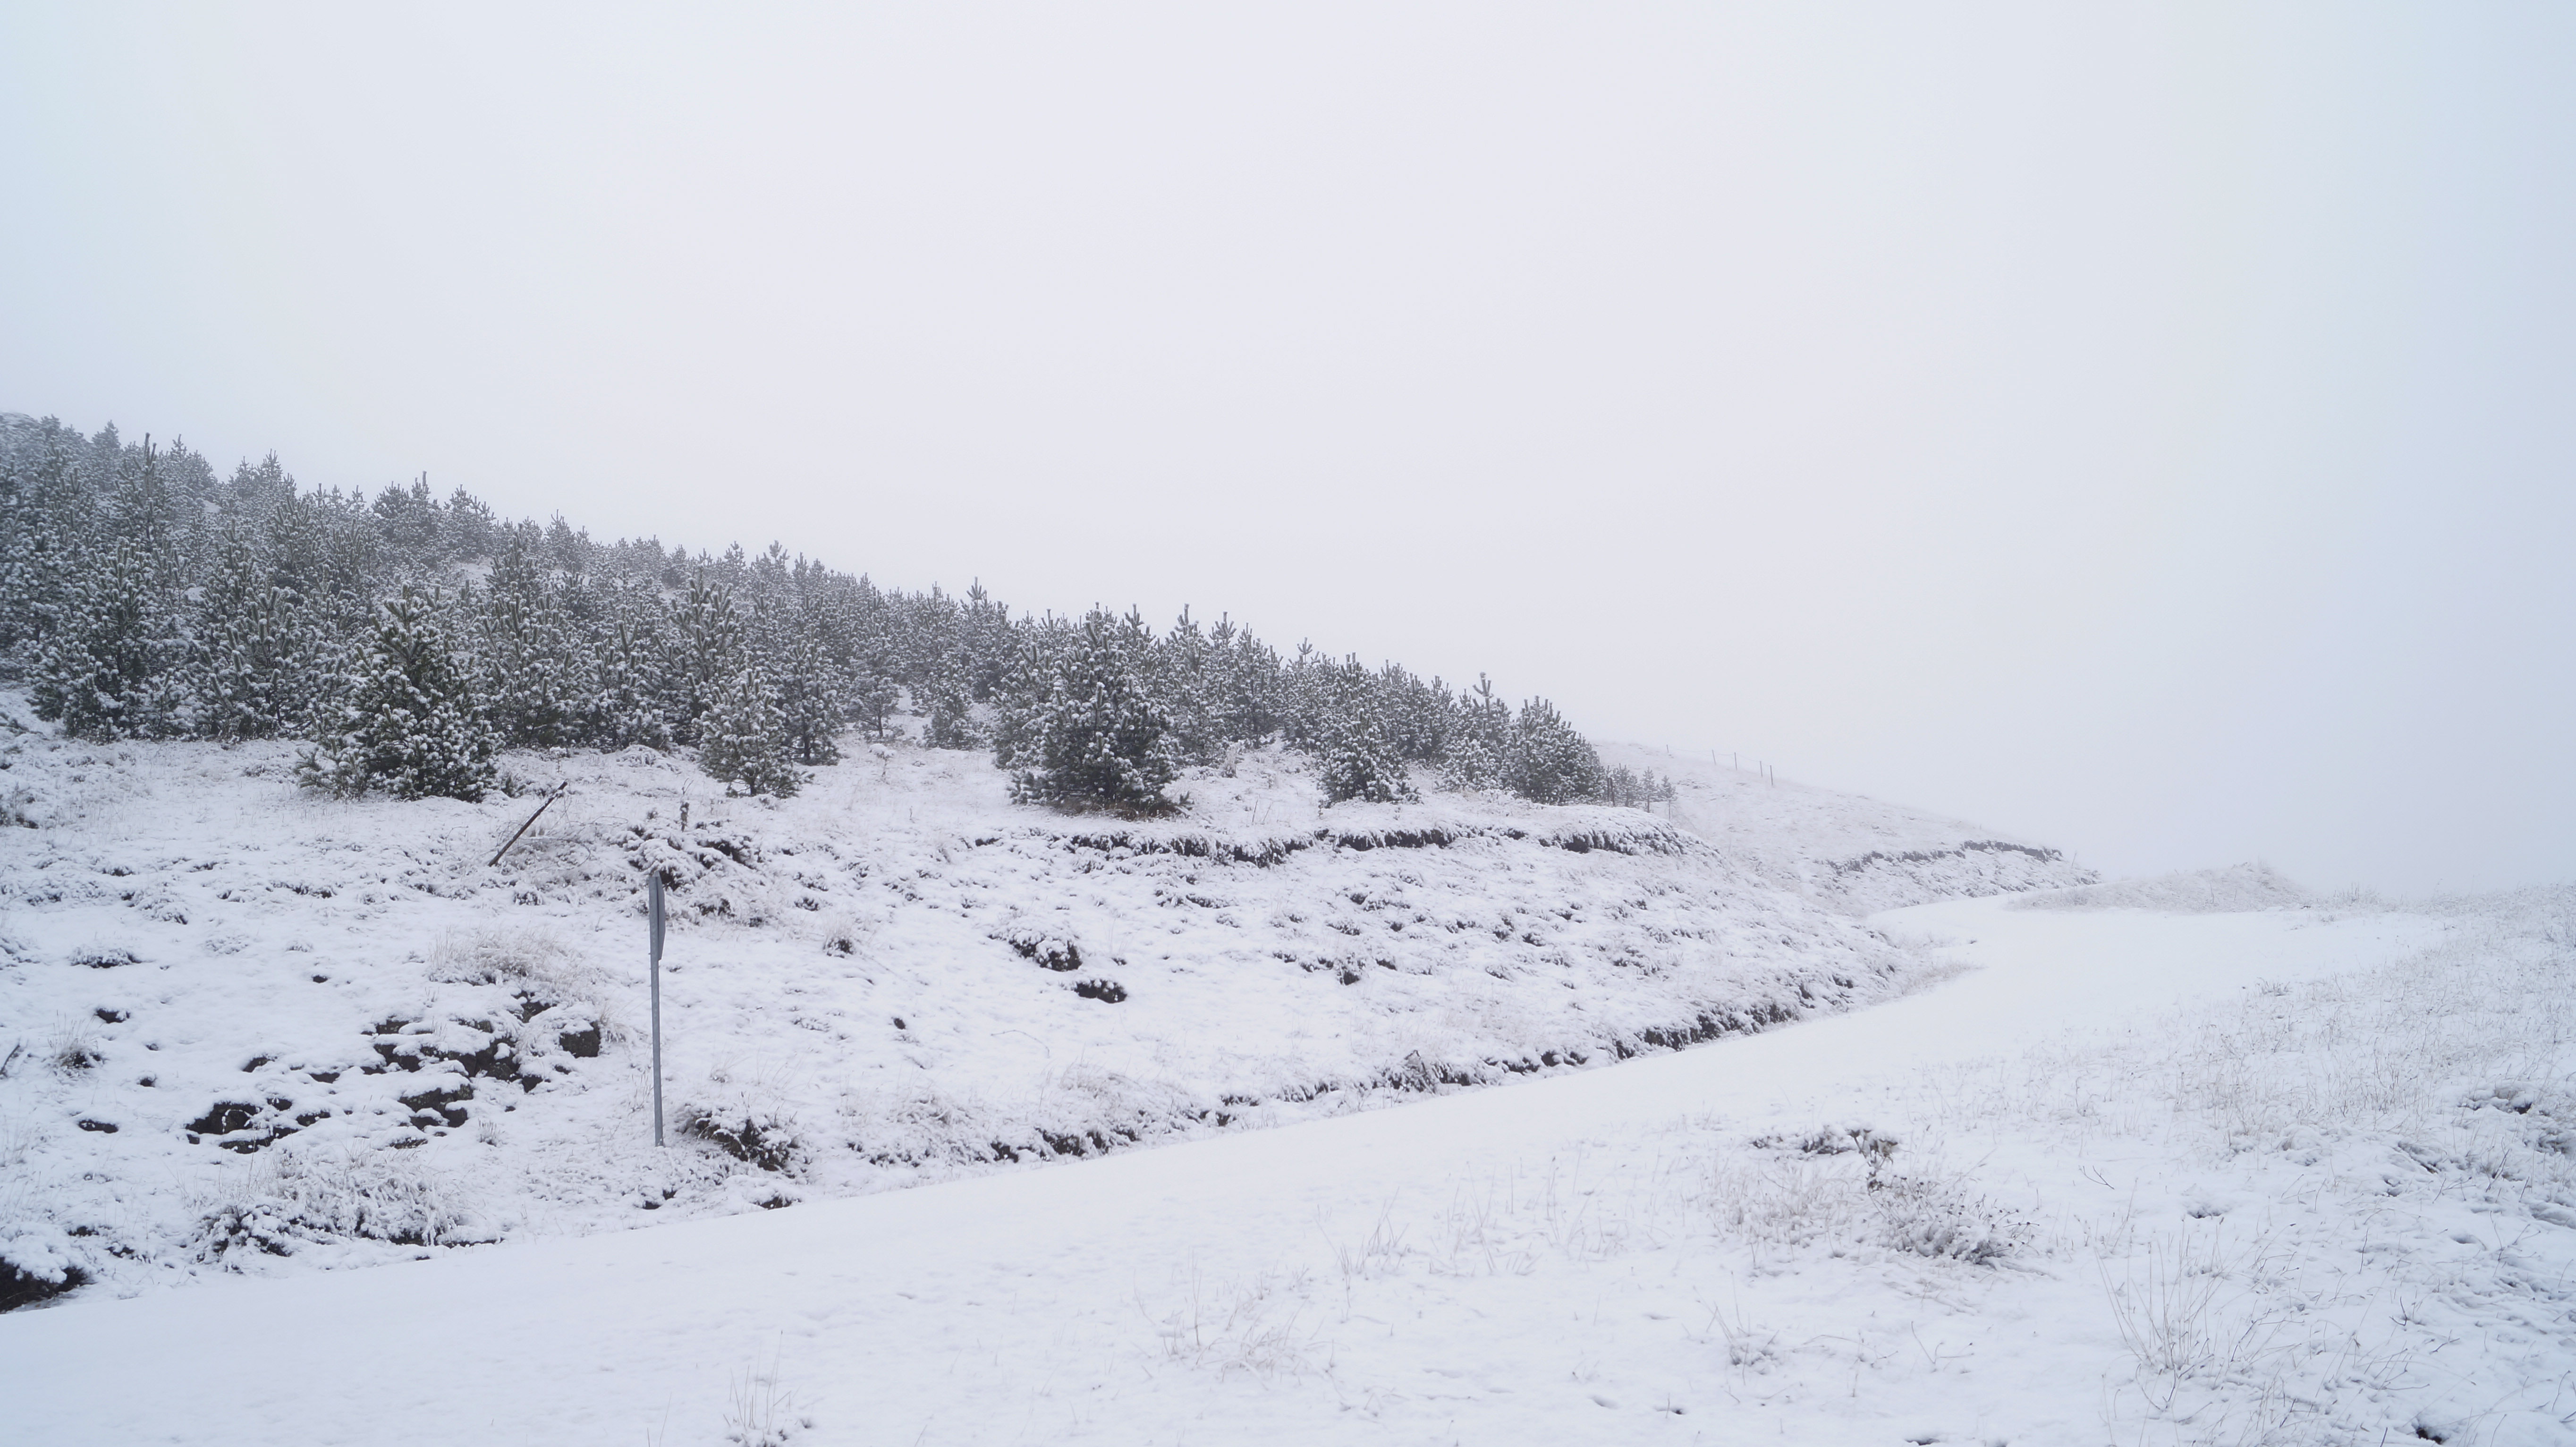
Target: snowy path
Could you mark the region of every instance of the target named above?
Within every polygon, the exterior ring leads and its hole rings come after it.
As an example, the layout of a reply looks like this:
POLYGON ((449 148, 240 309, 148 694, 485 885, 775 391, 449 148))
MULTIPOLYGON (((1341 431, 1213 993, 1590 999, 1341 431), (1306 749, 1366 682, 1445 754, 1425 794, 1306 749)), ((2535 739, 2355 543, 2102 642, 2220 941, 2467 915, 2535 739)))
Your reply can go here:
MULTIPOLYGON (((784 1211, 580 1239, 517 1243, 412 1265, 171 1291, 0 1317, 0 1394, 12 1443, 716 1442, 747 1415, 730 1397, 756 1365, 813 1421, 796 1443, 1783 1440, 1894 1442, 1907 1425, 1859 1399, 1833 1412, 1749 1407, 1708 1327, 1724 1310, 1672 1250, 1621 1252, 1619 1230, 1656 1231, 1649 1212, 1620 1221, 1572 1209, 1585 1159, 1635 1182, 1689 1156, 1684 1119, 1737 1143, 1784 1102, 1809 1123, 1844 1119, 1866 1084, 2018 1048, 2054 1027, 2146 1019, 2174 1000, 2380 964, 2433 938, 2435 923, 2385 914, 2324 924, 2296 914, 2202 916, 2014 911, 1984 899, 1883 915, 1889 929, 1960 938, 1953 957, 1979 968, 1911 998, 1691 1051, 1333 1120, 784 1211), (1561 1248, 1539 1260, 1505 1228, 1517 1220, 1561 1248), (1449 1270, 1384 1269, 1446 1251, 1449 1270), (1403 1202, 1449 1224, 1437 1242, 1403 1202)), ((2020 1408, 2098 1439, 2098 1380, 2040 1380, 2102 1343, 2037 1320, 2024 1370, 1990 1344, 1981 1377, 1944 1377, 1945 1409, 1986 1421, 2020 1408)), ((1999 1291, 1996 1271, 1945 1263, 1952 1297, 1999 1291)), ((2102 1287, 2066 1269, 2032 1309, 2102 1287)), ((1951 1353, 1918 1342, 1936 1375, 1951 1353)))

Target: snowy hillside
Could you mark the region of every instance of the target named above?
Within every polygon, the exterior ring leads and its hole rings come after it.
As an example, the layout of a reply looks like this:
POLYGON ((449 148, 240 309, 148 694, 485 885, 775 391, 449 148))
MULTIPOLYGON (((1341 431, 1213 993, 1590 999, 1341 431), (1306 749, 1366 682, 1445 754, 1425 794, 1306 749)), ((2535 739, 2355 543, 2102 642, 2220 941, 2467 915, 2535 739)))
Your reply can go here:
POLYGON ((1935 940, 1949 980, 1902 999, 1698 1049, 1277 1130, 649 1231, 518 1242, 409 1265, 72 1302, 0 1318, 0 1377, 14 1442, 831 1444, 1619 1442, 2333 1444, 2428 1441, 2530 1447, 2567 1441, 2576 1194, 2567 1147, 2576 901, 2565 891, 2406 913, 2023 911, 1963 900, 1879 917, 1890 933, 1935 940))
POLYGON ((1709 757, 1628 744, 1597 746, 1604 765, 1670 778, 1674 790, 1668 813, 1677 825, 1716 845, 1731 863, 1834 907, 1863 913, 1950 898, 2053 889, 2093 883, 2097 875, 2065 859, 2060 851, 1908 808, 1774 778, 1709 757))
POLYGON ((566 789, 497 868, 488 862, 540 798, 333 801, 293 787, 291 743, 94 745, 29 733, 0 744, 0 799, 20 828, 0 829, 0 1111, 10 1190, 0 1201, 0 1253, 22 1298, 84 1278, 115 1292, 182 1276, 398 1259, 419 1249, 741 1211, 1320 1115, 1672 1048, 1893 996, 1920 960, 1850 914, 1854 893, 1969 894, 1996 888, 1989 857, 2019 861, 2013 882, 2091 878, 2035 851, 1981 856, 1936 822, 1809 788, 1745 790, 1679 770, 1673 815, 1444 793, 1422 803, 1322 807, 1304 755, 1272 749, 1184 780, 1180 815, 1136 823, 1015 806, 984 756, 898 744, 861 750, 794 799, 730 799, 681 757, 640 749, 509 757, 529 786, 566 789), (650 1148, 641 883, 656 868, 673 884, 665 983, 671 1152, 650 1148), (1849 867, 1856 842, 1893 863, 1849 867))

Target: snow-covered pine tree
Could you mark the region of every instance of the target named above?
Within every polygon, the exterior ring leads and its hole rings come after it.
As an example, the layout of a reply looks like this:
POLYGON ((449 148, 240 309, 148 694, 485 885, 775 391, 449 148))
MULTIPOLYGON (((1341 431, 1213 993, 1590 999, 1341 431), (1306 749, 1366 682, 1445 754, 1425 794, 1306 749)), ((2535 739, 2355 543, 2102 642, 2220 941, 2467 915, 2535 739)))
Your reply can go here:
MULTIPOLYGON (((559 585, 550 575, 544 539, 531 524, 510 530, 489 576, 482 599, 477 684, 490 719, 508 745, 539 748, 569 743, 578 730, 583 701, 592 691, 587 651, 574 647, 575 632, 559 585)), ((459 490, 459 496, 467 505, 476 505, 459 490)))
POLYGON ((1296 656, 1280 670, 1276 696, 1278 726, 1282 741, 1295 748, 1311 749, 1320 736, 1322 727, 1331 712, 1331 677, 1334 667, 1316 652, 1310 641, 1300 641, 1296 656))
POLYGON ((1017 657, 1019 643, 1006 605, 996 603, 977 581, 970 586, 961 615, 959 645, 969 697, 976 702, 988 702, 1017 657))
POLYGON ((188 651, 177 596, 165 578, 162 557, 141 541, 123 537, 64 572, 49 636, 39 646, 32 674, 31 701, 39 718, 60 723, 68 736, 95 740, 166 736, 180 729, 181 673, 188 651))
POLYGON ((664 711, 676 742, 693 743, 700 739, 705 719, 723 693, 734 686, 752 662, 748 654, 745 623, 735 605, 732 590, 702 567, 696 569, 675 613, 672 664, 665 681, 669 691, 664 711))
POLYGON ((787 751, 795 762, 808 765, 831 764, 841 757, 835 740, 846 715, 844 697, 846 690, 841 671, 832 664, 819 628, 810 622, 795 629, 784 642, 778 673, 779 730, 787 751))
MULTIPOLYGON (((177 534, 191 513, 163 475, 166 458, 146 438, 141 448, 123 446, 111 425, 89 442, 91 456, 77 475, 89 497, 72 500, 60 520, 92 532, 63 537, 48 589, 54 596, 38 610, 47 615, 31 678, 31 700, 40 718, 60 721, 68 735, 93 739, 166 736, 180 731, 187 643, 184 628, 185 557, 177 534)), ((180 448, 177 460, 204 473, 203 462, 180 448)))
POLYGON ((400 596, 380 606, 374 632, 360 652, 351 675, 349 696, 333 728, 296 766, 300 783, 342 797, 354 797, 379 786, 403 800, 439 796, 478 802, 495 782, 499 737, 479 712, 435 599, 405 587, 400 596))
POLYGON ((1023 618, 1014 627, 1014 652, 990 691, 997 718, 991 736, 997 768, 1016 769, 1032 765, 1041 757, 1044 722, 1060 660, 1069 647, 1073 631, 1066 622, 1051 615, 1023 618))
POLYGON ((1567 723, 1548 700, 1541 698, 1525 703, 1514 720, 1505 776, 1506 786, 1520 796, 1542 803, 1560 803, 1599 796, 1603 788, 1603 770, 1594 747, 1567 723))
POLYGON ((198 593, 192 629, 189 687, 195 711, 194 732, 224 742, 273 736, 286 730, 299 711, 297 635, 293 595, 273 581, 250 536, 237 526, 218 540, 212 575, 198 593))
POLYGON ((902 695, 888 652, 881 644, 865 644, 854 660, 849 682, 849 701, 852 717, 874 739, 884 739, 890 731, 894 710, 902 695))
POLYGON ((1217 734, 1227 743, 1256 746, 1280 729, 1281 666, 1277 654, 1250 633, 1235 626, 1223 615, 1210 633, 1211 673, 1217 734))
POLYGON ((371 511, 378 523, 377 535, 402 577, 409 579, 428 578, 446 555, 444 515, 423 474, 410 485, 388 484, 374 501, 371 511))
POLYGON ((1215 708, 1217 700, 1207 635, 1185 607, 1174 624, 1150 649, 1151 686, 1168 711, 1174 757, 1189 763, 1206 763, 1218 757, 1224 742, 1219 733, 1215 708))
POLYGON ((756 666, 746 668, 723 688, 703 722, 699 765, 706 774, 753 795, 793 796, 805 781, 788 760, 775 688, 756 666))
POLYGON ((1328 805, 1356 799, 1366 802, 1408 802, 1418 798, 1389 734, 1377 680, 1353 657, 1334 670, 1325 687, 1327 702, 1314 747, 1318 760, 1319 780, 1328 805))
POLYGON ((1165 713, 1143 683, 1140 643, 1147 642, 1140 619, 1121 622, 1095 606, 1051 667, 1046 695, 1025 720, 1026 738, 1011 751, 1021 766, 1012 778, 1013 799, 1070 809, 1103 808, 1130 814, 1160 813, 1172 807, 1161 791, 1175 775, 1165 713))
POLYGON ((917 700, 926 716, 923 742, 932 748, 973 749, 983 741, 973 721, 967 666, 962 653, 938 664, 922 686, 917 700))
POLYGON ((7 423, 6 448, 0 450, 0 662, 17 663, 16 651, 50 633, 71 565, 90 530, 83 515, 95 504, 84 474, 89 466, 89 440, 50 417, 38 424, 15 414, 0 414, 0 423, 7 423))
POLYGON ((1441 758, 1454 705, 1446 684, 1437 678, 1426 682, 1390 661, 1379 670, 1374 681, 1386 738, 1398 758, 1408 762, 1432 762, 1441 758))
POLYGON ((638 744, 666 750, 672 746, 672 732, 664 716, 662 702, 667 692, 664 639, 665 609, 648 581, 617 589, 601 605, 607 616, 599 651, 596 687, 585 710, 584 734, 593 747, 616 751, 638 744))
POLYGON ((1442 788, 1464 791, 1503 788, 1512 736, 1512 720, 1510 706, 1496 694, 1490 679, 1480 674, 1477 688, 1458 697, 1442 737, 1441 769, 1442 788))

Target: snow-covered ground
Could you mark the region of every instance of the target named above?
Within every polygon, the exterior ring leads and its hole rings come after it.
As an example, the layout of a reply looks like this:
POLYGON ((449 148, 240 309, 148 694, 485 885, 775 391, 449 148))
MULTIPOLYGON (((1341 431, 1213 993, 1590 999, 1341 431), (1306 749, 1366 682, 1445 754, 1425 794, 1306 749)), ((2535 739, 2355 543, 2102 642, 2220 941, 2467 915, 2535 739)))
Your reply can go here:
POLYGON ((2576 1435, 2576 890, 2418 907, 2313 898, 2257 866, 2106 885, 2045 849, 1890 806, 1627 749, 1604 755, 1675 778, 1668 810, 1545 809, 1491 798, 1324 810, 1291 756, 1191 778, 1186 814, 1133 825, 1011 807, 984 759, 897 746, 825 771, 794 801, 724 801, 681 761, 644 753, 513 759, 533 782, 570 788, 498 868, 487 862, 536 800, 332 803, 293 790, 287 745, 91 747, 25 734, 0 743, 1 1055, 0 1249, 14 1289, 89 1284, 0 1319, 7 1442, 1358 1442, 2549 1443, 2576 1435), (665 997, 674 1146, 650 1147, 637 880, 651 867, 678 881, 665 997))
MULTIPOLYGON (((1606 1063, 1894 996, 1927 961, 1858 919, 1830 883, 1864 843, 1918 856, 1919 880, 1873 866, 1870 888, 1930 898, 2004 885, 1956 870, 1969 830, 1826 792, 1687 777, 1666 814, 1435 794, 1417 805, 1323 807, 1299 757, 1270 750, 1185 781, 1186 812, 1141 824, 1013 806, 984 755, 865 744, 789 801, 727 799, 685 759, 644 750, 511 759, 532 786, 566 788, 496 867, 491 861, 539 799, 333 802, 293 786, 294 744, 89 746, 30 732, 1 743, 0 894, 0 1288, 131 1292, 161 1281, 407 1259, 419 1250, 730 1214, 1357 1110, 1442 1090, 1606 1063), (671 879, 675 924, 665 965, 667 1119, 682 1149, 652 1148, 641 883, 650 869, 671 879)), ((2008 856, 2064 885, 2092 878, 2031 848, 2008 856)))
POLYGON ((1715 846, 1730 862, 1801 894, 1860 913, 1937 899, 2054 888, 2091 881, 2093 874, 2065 860, 2059 851, 1965 823, 1863 796, 1846 794, 1764 775, 1731 759, 1633 744, 1597 745, 1604 764, 1669 779, 1675 796, 1666 812, 1676 824, 1715 846))
POLYGON ((1955 976, 1903 999, 1712 1046, 1284 1128, 722 1220, 444 1254, 426 1263, 89 1300, 0 1318, 0 1379, 18 1442, 1110 1442, 2565 1442, 2576 1403, 2568 1074, 2576 898, 2560 890, 2429 915, 2012 910, 1991 899, 1920 906, 1879 922, 1936 944, 1955 976))

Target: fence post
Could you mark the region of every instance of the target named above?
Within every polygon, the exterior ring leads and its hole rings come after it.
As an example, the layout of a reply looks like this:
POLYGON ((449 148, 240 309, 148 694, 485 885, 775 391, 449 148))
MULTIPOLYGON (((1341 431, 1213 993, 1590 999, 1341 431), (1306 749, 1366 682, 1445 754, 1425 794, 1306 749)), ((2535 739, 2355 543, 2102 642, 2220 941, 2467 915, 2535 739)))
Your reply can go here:
POLYGON ((663 884, 659 871, 648 874, 648 896, 653 1092, 654 1146, 664 1147, 662 1042, 659 973, 664 941, 666 920, 663 884))

